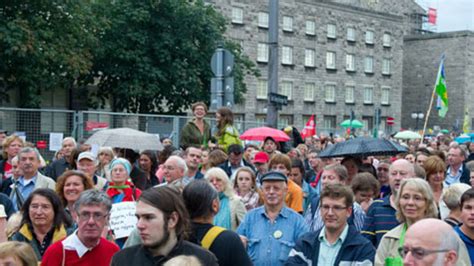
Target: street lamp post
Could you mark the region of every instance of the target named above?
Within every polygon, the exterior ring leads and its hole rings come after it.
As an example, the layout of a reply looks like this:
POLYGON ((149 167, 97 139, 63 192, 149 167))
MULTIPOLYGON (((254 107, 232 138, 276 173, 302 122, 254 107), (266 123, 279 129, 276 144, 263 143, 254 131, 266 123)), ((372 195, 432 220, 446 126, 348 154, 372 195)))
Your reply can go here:
POLYGON ((419 120, 424 118, 424 114, 421 112, 413 112, 415 113, 411 113, 411 118, 415 119, 415 121, 416 119, 415 130, 418 130, 418 124, 419 120))

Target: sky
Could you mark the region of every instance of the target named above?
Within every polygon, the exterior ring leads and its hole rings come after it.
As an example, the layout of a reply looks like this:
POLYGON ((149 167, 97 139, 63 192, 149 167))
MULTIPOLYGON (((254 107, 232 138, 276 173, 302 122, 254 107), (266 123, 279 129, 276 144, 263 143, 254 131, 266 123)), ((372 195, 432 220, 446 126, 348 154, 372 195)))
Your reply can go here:
POLYGON ((470 30, 474 31, 474 0, 416 0, 417 3, 427 10, 429 6, 430 7, 437 9, 437 25, 430 28, 437 32, 457 31, 462 30, 470 30))

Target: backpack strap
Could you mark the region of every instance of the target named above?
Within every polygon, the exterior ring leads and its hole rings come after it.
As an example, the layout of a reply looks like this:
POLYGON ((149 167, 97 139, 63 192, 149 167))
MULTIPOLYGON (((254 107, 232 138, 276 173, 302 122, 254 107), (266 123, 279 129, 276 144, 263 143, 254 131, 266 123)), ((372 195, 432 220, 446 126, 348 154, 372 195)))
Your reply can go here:
POLYGON ((201 246, 206 249, 209 249, 212 244, 214 241, 220 234, 221 233, 226 230, 225 228, 217 226, 213 226, 210 230, 209 229, 201 241, 201 246))

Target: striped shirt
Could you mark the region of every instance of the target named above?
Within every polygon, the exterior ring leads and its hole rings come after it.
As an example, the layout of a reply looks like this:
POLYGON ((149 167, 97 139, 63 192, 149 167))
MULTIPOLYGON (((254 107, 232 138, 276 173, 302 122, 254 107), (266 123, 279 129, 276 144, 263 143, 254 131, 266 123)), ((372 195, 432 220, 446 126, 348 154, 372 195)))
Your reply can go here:
POLYGON ((367 214, 361 234, 371 241, 373 245, 377 248, 384 234, 399 225, 395 215, 396 211, 390 204, 390 194, 385 197, 374 201, 369 208, 367 214))

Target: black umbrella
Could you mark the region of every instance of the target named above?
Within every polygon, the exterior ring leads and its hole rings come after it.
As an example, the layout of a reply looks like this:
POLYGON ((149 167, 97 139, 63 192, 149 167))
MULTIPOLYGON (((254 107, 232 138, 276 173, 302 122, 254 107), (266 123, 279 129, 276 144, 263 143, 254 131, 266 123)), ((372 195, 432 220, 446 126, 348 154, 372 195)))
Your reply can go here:
POLYGON ((352 139, 346 141, 335 144, 328 147, 319 154, 321 158, 337 157, 352 156, 363 157, 381 155, 395 155, 395 154, 407 152, 406 148, 392 141, 386 139, 382 139, 365 137, 360 137, 352 139))

